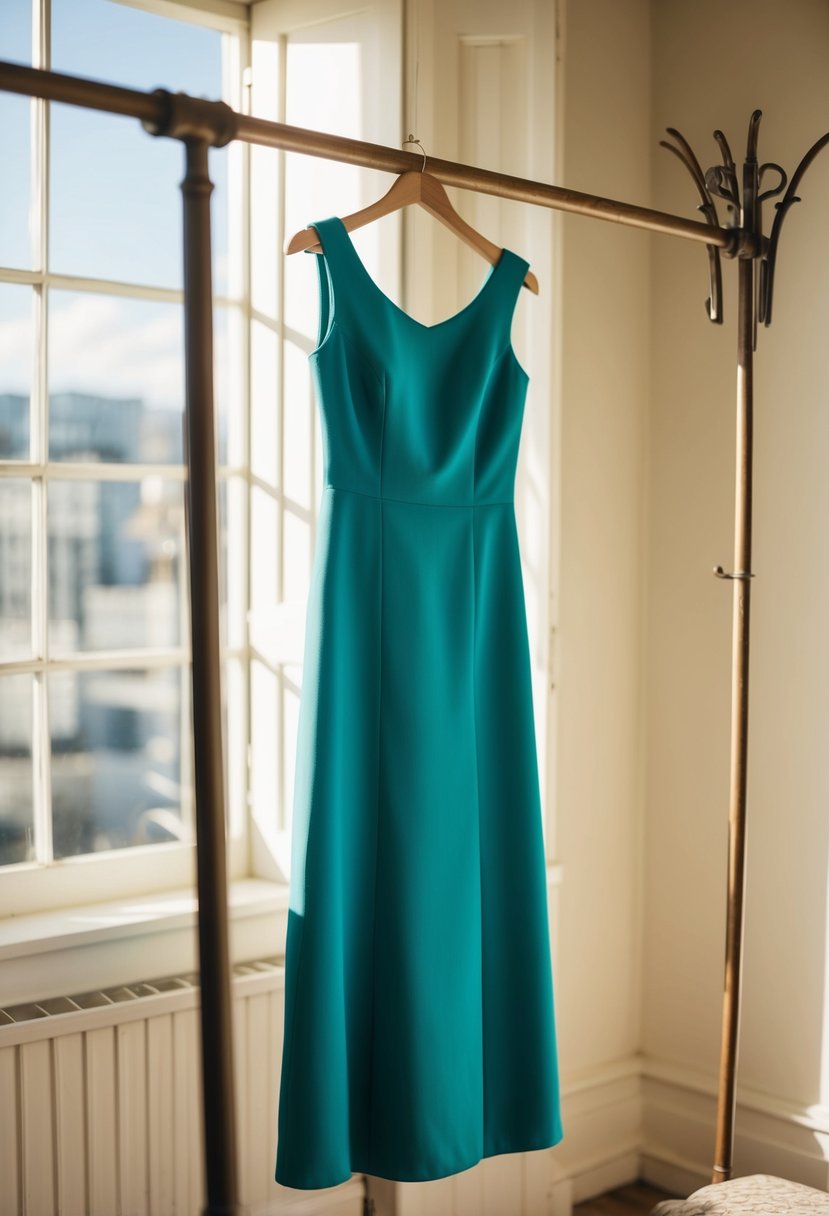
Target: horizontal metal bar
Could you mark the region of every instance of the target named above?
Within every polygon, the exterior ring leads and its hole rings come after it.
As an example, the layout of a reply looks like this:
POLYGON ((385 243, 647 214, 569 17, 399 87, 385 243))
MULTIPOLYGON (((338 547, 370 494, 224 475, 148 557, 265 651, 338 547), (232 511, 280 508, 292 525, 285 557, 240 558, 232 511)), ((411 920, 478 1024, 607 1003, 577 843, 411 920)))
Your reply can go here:
MULTIPOLYGON (((229 126, 231 137, 251 143, 396 173, 424 168, 445 184, 647 230, 671 234, 735 252, 740 239, 739 232, 644 207, 445 160, 427 157, 397 149, 240 114, 221 103, 176 93, 175 98, 182 112, 186 107, 191 132, 198 128, 203 137, 212 132, 215 141, 225 143, 229 126)), ((0 89, 132 117, 151 129, 163 130, 169 118, 169 97, 0 60, 0 89)))
POLYGON ((239 114, 237 137, 258 144, 396 173, 424 169, 445 184, 575 214, 580 214, 624 225, 683 237, 732 251, 738 241, 736 232, 644 207, 458 163, 427 156, 425 164, 421 155, 358 140, 335 136, 239 114))
POLYGON ((148 122, 159 121, 164 112, 163 103, 150 93, 78 76, 35 68, 3 59, 0 63, 0 88, 7 91, 119 114, 148 122))

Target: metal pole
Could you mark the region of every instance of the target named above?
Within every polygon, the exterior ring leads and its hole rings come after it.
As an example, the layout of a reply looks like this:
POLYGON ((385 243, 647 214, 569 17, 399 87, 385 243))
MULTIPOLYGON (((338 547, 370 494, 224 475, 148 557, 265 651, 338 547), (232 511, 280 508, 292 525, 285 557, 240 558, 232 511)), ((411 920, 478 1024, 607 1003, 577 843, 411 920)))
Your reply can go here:
MULTIPOLYGON (((755 268, 752 257, 741 257, 738 264, 737 379, 734 561, 733 578, 731 748, 725 963, 721 1049, 714 1160, 712 1182, 728 1181, 732 1171, 737 1062, 742 974, 746 848, 746 830, 752 523, 753 443, 753 369, 756 334, 755 268)), ((755 233, 759 224, 756 142, 760 114, 756 112, 750 125, 747 156, 744 164, 742 220, 744 227, 755 233)))
POLYGON ((185 435, 188 476, 186 500, 189 549, 195 794, 197 835, 198 926, 201 996, 201 1037, 204 1141, 207 1197, 205 1216, 229 1216, 241 1212, 237 1199, 234 1089, 226 880, 225 820, 220 680, 218 542, 215 471, 216 453, 213 384, 213 344, 210 198, 213 188, 208 169, 208 143, 203 139, 185 139, 186 175, 182 182, 183 208, 186 384, 185 435))
MULTIPOLYGON (((395 173, 424 168, 421 154, 242 115, 223 103, 159 89, 150 93, 0 60, 0 89, 138 118, 149 129, 165 120, 171 100, 201 126, 207 138, 210 131, 224 143, 230 138, 395 173)), ((722 228, 657 210, 458 163, 428 157, 425 169, 445 184, 634 227, 679 236, 725 250, 726 256, 738 253, 749 238, 737 228, 722 228)), ((212 146, 219 146, 216 138, 211 139, 212 146)))

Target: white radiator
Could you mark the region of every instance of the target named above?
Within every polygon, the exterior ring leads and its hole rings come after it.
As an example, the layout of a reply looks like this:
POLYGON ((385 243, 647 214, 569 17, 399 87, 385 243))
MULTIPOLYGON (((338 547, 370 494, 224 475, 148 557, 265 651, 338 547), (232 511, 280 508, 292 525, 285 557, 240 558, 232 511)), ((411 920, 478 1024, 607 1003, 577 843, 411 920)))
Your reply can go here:
MULTIPOLYGON (((200 1216, 204 1203, 200 1068, 198 976, 192 974, 0 1009, 0 1216, 200 1216)), ((362 1216, 364 1187, 361 1177, 326 1192, 301 1192, 279 1187, 273 1179, 284 998, 284 968, 280 960, 271 959, 234 966, 233 1010, 239 1197, 251 1213, 335 1213, 339 1216, 362 1216)))

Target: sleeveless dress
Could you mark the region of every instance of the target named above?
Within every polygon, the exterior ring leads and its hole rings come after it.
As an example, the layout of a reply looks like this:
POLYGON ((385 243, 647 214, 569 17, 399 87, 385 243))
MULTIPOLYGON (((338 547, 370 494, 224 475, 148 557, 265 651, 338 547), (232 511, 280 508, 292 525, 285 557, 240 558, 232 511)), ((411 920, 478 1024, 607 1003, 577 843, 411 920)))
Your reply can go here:
POLYGON ((435 1179, 467 1169, 486 1156, 552 1147, 562 1136, 546 881, 525 604, 514 505, 514 481, 528 378, 511 350, 510 323, 528 263, 506 248, 472 302, 435 326, 422 325, 391 301, 368 274, 340 218, 314 222, 324 252, 318 256, 320 307, 318 346, 309 356, 322 429, 325 471, 308 602, 296 756, 289 907, 285 960, 285 1012, 274 1179, 293 1188, 327 1188, 346 1181, 354 1171, 405 1182, 435 1179))

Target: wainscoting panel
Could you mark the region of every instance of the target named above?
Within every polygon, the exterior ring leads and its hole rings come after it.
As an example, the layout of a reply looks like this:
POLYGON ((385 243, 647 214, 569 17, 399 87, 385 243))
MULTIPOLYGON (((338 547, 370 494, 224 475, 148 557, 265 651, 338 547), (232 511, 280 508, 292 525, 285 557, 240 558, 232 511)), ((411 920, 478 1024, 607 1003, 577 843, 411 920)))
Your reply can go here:
MULTIPOLYGON (((649 1182, 684 1196, 711 1182, 716 1122, 716 1078, 666 1061, 645 1057, 642 1063, 643 1111, 643 1142, 641 1148, 641 1176, 649 1182)), ((829 1110, 820 1106, 806 1107, 748 1089, 738 1083, 733 1165, 735 1177, 764 1172, 822 1190, 829 1190, 829 1110)))

